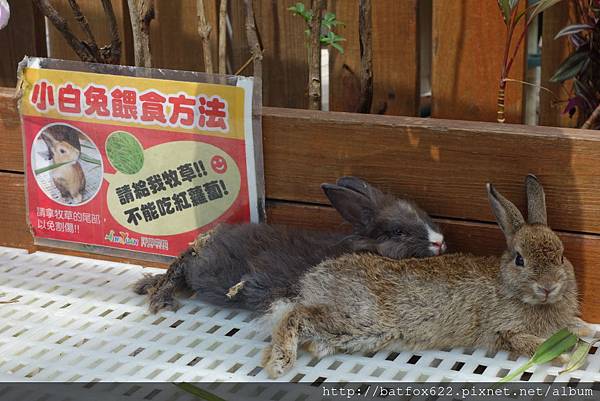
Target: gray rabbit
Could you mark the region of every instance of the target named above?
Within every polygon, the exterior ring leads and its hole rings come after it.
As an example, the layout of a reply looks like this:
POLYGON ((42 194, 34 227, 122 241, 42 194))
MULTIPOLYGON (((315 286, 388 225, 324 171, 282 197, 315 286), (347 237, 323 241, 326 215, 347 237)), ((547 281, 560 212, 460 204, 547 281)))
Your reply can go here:
POLYGON ((482 347, 530 356, 547 337, 565 326, 584 334, 586 330, 578 316, 577 288, 572 264, 563 256, 563 243, 547 225, 544 189, 532 174, 526 180, 528 203, 528 218, 526 222, 517 208, 489 184, 487 188, 489 200, 498 223, 506 237, 507 249, 501 257, 480 257, 463 254, 449 254, 434 258, 395 260, 372 254, 353 254, 327 260, 309 270, 300 280, 299 295, 289 302, 278 302, 272 307, 274 316, 279 316, 272 335, 272 344, 265 350, 263 364, 269 375, 275 379, 291 369, 295 362, 298 344, 304 344, 313 355, 320 357, 339 351, 346 352, 375 351, 388 347, 407 350, 433 349, 451 347, 482 347))
POLYGON ((352 252, 371 252, 395 259, 438 255, 444 252, 446 248, 443 236, 437 226, 425 212, 412 202, 387 195, 357 177, 342 177, 335 184, 323 184, 322 188, 332 204, 346 221, 353 225, 353 233, 349 235, 317 232, 264 224, 220 225, 207 240, 198 241, 180 256, 170 267, 167 273, 154 276, 146 276, 134 285, 135 293, 149 295, 150 310, 154 313, 162 309, 175 309, 179 306, 173 296, 176 290, 189 288, 196 292, 198 298, 219 305, 231 306, 264 312, 275 299, 292 297, 297 294, 297 285, 300 278, 308 269, 324 260, 352 252))

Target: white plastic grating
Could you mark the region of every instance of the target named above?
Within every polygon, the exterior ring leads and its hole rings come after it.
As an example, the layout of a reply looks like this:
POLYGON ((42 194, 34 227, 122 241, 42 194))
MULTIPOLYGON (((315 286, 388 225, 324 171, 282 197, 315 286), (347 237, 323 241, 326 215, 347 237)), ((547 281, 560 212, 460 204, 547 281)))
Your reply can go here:
MULTIPOLYGON (((268 338, 259 332, 256 318, 246 311, 219 308, 193 300, 184 300, 181 310, 153 315, 147 312, 145 297, 134 294, 128 287, 145 273, 162 271, 138 266, 40 252, 29 254, 24 250, 0 247, 0 369, 0 381, 186 381, 190 382, 237 381, 268 381, 266 374, 260 366, 260 356, 268 338)), ((413 352, 381 352, 371 355, 334 355, 317 361, 301 351, 295 369, 280 380, 309 382, 386 381, 496 381, 508 371, 523 363, 526 359, 510 360, 505 352, 491 354, 483 350, 452 349, 443 351, 413 352)), ((559 376, 560 366, 540 366, 529 376, 529 380, 539 382, 600 381, 600 353, 594 348, 582 370, 559 376)))

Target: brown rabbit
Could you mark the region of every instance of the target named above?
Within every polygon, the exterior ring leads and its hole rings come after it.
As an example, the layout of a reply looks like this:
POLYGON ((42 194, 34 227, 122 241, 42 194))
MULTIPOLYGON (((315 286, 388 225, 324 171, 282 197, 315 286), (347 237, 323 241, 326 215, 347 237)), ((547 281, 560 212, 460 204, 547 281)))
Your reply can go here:
POLYGON ((309 351, 319 357, 336 352, 376 351, 391 346, 407 350, 416 350, 452 347, 483 347, 493 350, 505 350, 516 354, 531 355, 544 339, 565 326, 572 329, 584 324, 578 317, 577 289, 572 265, 563 255, 563 245, 559 238, 546 224, 545 196, 542 186, 532 174, 526 178, 528 202, 528 219, 526 223, 516 207, 488 184, 488 196, 494 213, 507 241, 507 249, 501 257, 480 257, 462 254, 452 254, 422 259, 393 260, 373 254, 353 254, 325 261, 311 269, 301 280, 299 295, 290 302, 272 305, 273 314, 282 316, 274 327, 271 345, 265 350, 263 365, 272 378, 280 377, 294 366, 298 344, 306 343, 309 351))
POLYGON ((49 171, 56 187, 65 201, 70 201, 75 204, 83 202, 83 194, 86 183, 84 172, 79 162, 79 158, 81 150, 78 131, 70 127, 62 125, 55 125, 46 128, 40 136, 47 146, 53 163, 62 165, 49 171))

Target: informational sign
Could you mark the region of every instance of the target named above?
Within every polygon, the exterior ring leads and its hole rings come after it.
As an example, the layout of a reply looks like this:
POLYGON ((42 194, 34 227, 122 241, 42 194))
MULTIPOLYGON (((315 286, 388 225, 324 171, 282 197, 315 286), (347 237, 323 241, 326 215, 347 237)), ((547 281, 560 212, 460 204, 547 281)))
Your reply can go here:
MULTIPOLYGON (((63 71, 60 61, 43 59, 28 59, 22 71, 20 110, 23 126, 29 224, 35 238, 169 256, 177 256, 200 234, 223 222, 239 223, 259 220, 262 207, 261 187, 262 165, 253 130, 253 80, 245 77, 221 77, 224 84, 183 81, 174 71, 169 71, 168 78, 153 79, 152 70, 139 70, 129 67, 102 67, 94 64, 96 72, 86 72, 86 64, 69 62, 63 71)), ((196 78, 201 74, 182 73, 183 79, 196 78)))

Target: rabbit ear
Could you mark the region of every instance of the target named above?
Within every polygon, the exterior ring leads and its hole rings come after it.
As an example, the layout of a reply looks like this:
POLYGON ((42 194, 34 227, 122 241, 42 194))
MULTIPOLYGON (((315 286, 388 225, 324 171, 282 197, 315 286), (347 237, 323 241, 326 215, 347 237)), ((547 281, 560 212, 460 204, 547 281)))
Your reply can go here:
POLYGON ((519 228, 525 223, 522 215, 515 205, 509 201, 494 188, 492 184, 488 183, 487 188, 488 196, 493 212, 500 227, 504 233, 507 240, 510 240, 519 228))
POLYGON ((340 213, 342 217, 353 225, 358 226, 365 226, 370 223, 375 213, 374 203, 368 198, 360 193, 342 186, 331 184, 322 184, 321 187, 335 209, 340 213))
POLYGON ((345 176, 337 179, 337 185, 343 187, 350 189, 359 193, 368 198, 373 202, 377 202, 385 196, 380 190, 374 187, 365 181, 357 177, 351 176, 345 176))
POLYGON ((535 175, 529 174, 525 180, 527 196, 528 218, 528 224, 540 224, 547 225, 547 217, 545 195, 543 187, 535 175))
POLYGON ((50 146, 52 146, 57 142, 55 138, 52 135, 45 132, 44 132, 40 134, 40 138, 47 144, 50 146))

